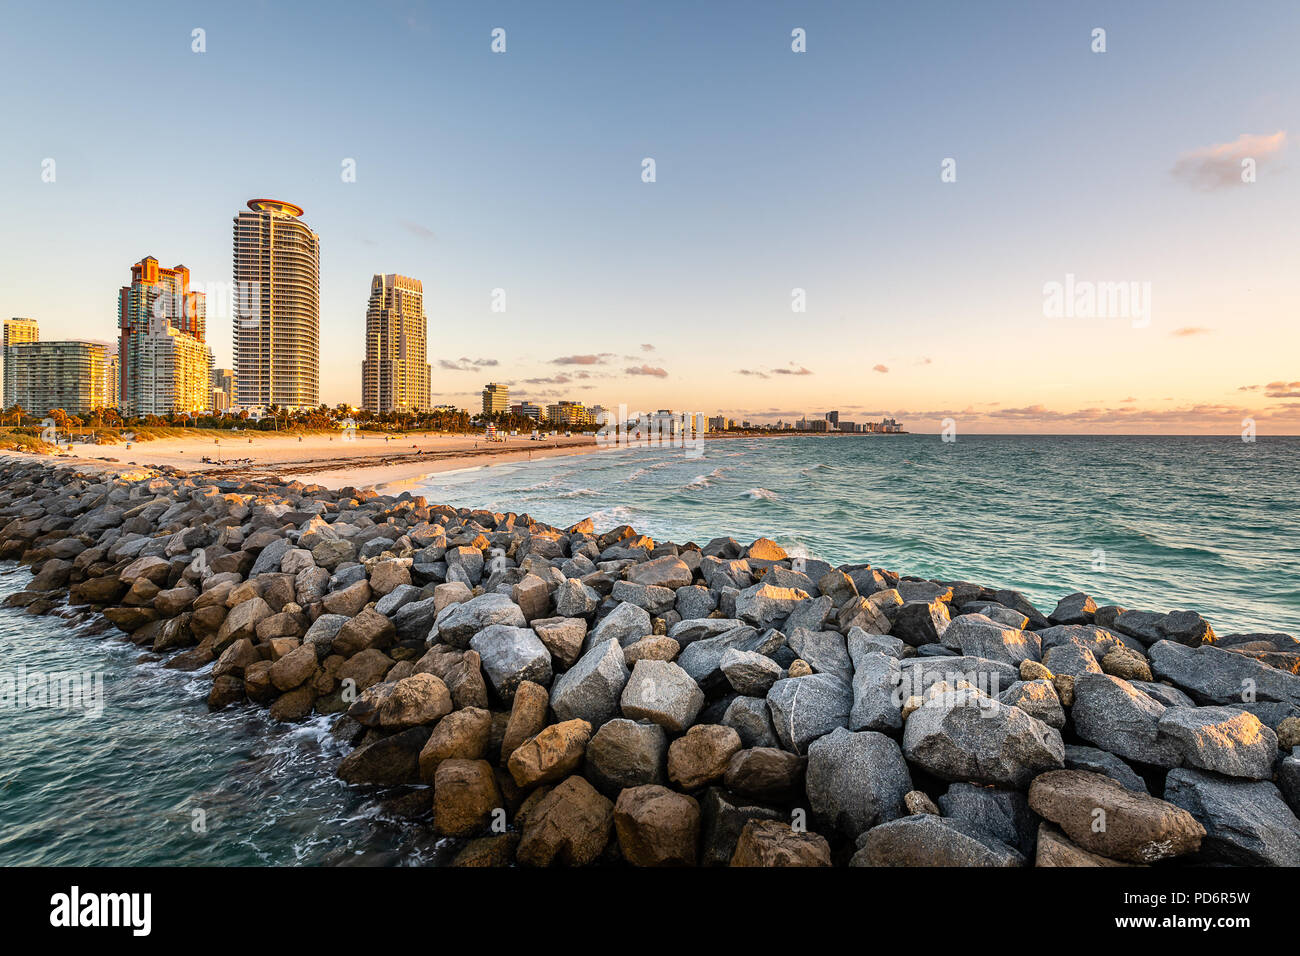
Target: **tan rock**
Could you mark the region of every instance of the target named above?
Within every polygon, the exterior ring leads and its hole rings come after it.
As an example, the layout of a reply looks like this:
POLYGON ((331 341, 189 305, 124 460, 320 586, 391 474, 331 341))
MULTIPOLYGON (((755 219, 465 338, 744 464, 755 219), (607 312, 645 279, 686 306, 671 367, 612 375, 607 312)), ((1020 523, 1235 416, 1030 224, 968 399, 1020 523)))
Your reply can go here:
POLYGON ((668 779, 683 790, 694 790, 723 779, 732 756, 742 749, 742 742, 737 731, 730 726, 698 724, 689 728, 687 733, 670 744, 667 757, 668 779))
POLYGON ((586 866, 599 858, 609 840, 613 819, 613 802, 599 793, 581 776, 570 776, 559 783, 528 809, 523 826, 523 835, 516 853, 517 861, 523 865, 543 867, 557 864, 567 866, 586 866))
POLYGON ((1086 850, 1114 859, 1137 863, 1147 863, 1195 852, 1206 832, 1203 826, 1187 811, 1150 795, 1129 790, 1110 777, 1082 770, 1056 770, 1041 774, 1034 779, 1029 789, 1029 805, 1036 813, 1059 826, 1071 840, 1086 850))
POLYGON ((812 669, 809 664, 801 659, 796 659, 790 665, 788 672, 789 678, 808 676, 813 673, 812 669))
POLYGON ((656 636, 652 635, 640 639, 624 648, 624 661, 629 668, 633 667, 637 660, 649 660, 674 661, 680 652, 680 645, 676 640, 666 636, 656 636))
POLYGON ((614 805, 614 824, 623 857, 632 865, 645 867, 692 866, 696 865, 701 819, 700 806, 694 798, 654 784, 623 789, 614 805))
POLYGON ((556 781, 573 772, 580 764, 592 731, 590 723, 582 719, 573 719, 547 727, 514 750, 508 759, 507 766, 517 785, 524 788, 556 781))
POLYGON ((731 867, 831 867, 830 847, 824 837, 810 832, 795 832, 785 821, 756 819, 747 822, 740 835, 730 862, 731 867))
POLYGON ((451 695, 443 681, 432 674, 419 673, 399 680, 378 684, 365 691, 348 710, 349 715, 365 726, 396 730, 432 723, 452 712, 451 695))
POLYGON ((941 815, 941 811, 931 798, 923 792, 914 790, 904 794, 904 802, 909 814, 926 814, 941 815))
POLYGON ((491 726, 491 712, 478 708, 467 708, 449 714, 439 720, 419 756, 421 779, 432 783, 436 769, 445 759, 479 760, 486 755, 491 726))
POLYGON ((282 691, 289 691, 305 683, 314 675, 317 665, 315 648, 311 645, 303 645, 296 648, 286 655, 272 664, 269 672, 272 683, 282 691))
POLYGON ((502 740, 500 754, 503 763, 509 760, 510 755, 522 744, 539 733, 545 727, 549 697, 547 689, 532 681, 523 681, 516 690, 508 723, 502 740))
POLYGON ((1136 865, 1115 860, 1087 851, 1069 840, 1061 831, 1050 823, 1044 821, 1039 825, 1035 866, 1042 867, 1128 867, 1136 865))
POLYGON ((1019 673, 1020 679, 1026 682, 1041 679, 1052 680, 1054 676, 1052 672, 1044 665, 1037 661, 1027 659, 1022 661, 1019 666, 1019 673))
POLYGON ((1103 672, 1122 679, 1150 682, 1153 678, 1149 665, 1144 656, 1127 647, 1116 647, 1104 655, 1099 662, 1103 672))
POLYGON ((490 821, 495 810, 502 807, 502 801, 490 764, 482 760, 453 759, 442 760, 434 775, 434 824, 437 830, 448 836, 466 836, 486 826, 490 821))

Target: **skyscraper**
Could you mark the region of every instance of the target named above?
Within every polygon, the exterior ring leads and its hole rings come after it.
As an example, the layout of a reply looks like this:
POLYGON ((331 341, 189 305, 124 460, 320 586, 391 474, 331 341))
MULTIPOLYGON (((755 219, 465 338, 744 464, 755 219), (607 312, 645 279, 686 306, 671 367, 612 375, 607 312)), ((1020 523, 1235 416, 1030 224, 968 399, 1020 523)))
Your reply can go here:
POLYGON ((509 405, 508 396, 508 385, 496 383, 487 383, 482 392, 482 411, 484 415, 506 411, 509 405))
POLYGON ((236 405, 247 408, 274 404, 291 410, 314 407, 319 404, 319 236, 300 220, 304 210, 289 203, 268 199, 254 199, 234 218, 234 240, 236 405))
POLYGON ((151 363, 157 351, 157 342, 146 342, 151 335, 162 334, 160 322, 173 329, 182 338, 176 345, 188 355, 195 348, 202 349, 205 338, 206 305, 204 294, 189 290, 190 272, 183 264, 170 269, 160 267, 157 258, 147 257, 131 267, 131 283, 119 291, 119 341, 120 411, 124 416, 199 411, 206 407, 206 400, 194 408, 186 405, 192 393, 184 387, 158 378, 162 365, 152 364, 145 376, 146 349, 151 363), (153 393, 156 389, 183 400, 182 406, 173 406, 153 393))
POLYGON ((430 387, 431 372, 427 359, 427 321, 423 307, 422 283, 418 280, 394 274, 382 275, 373 275, 366 319, 366 349, 362 367, 362 406, 373 412, 428 410, 431 404, 430 387))
POLYGON ((2 407, 7 408, 14 404, 15 400, 14 382, 11 370, 11 346, 26 342, 34 342, 39 340, 39 329, 37 321, 31 318, 16 317, 4 320, 3 337, 3 384, 2 407))

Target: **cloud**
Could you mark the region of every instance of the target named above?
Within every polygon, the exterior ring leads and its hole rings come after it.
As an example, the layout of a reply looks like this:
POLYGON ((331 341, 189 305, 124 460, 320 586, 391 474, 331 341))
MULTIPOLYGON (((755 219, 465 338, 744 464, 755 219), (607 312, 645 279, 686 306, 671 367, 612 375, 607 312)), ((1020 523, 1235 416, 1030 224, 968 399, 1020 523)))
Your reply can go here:
POLYGON ((873 371, 880 373, 888 373, 889 369, 886 365, 882 364, 877 364, 873 367, 873 371))
POLYGON ((1271 134, 1242 134, 1233 142, 1216 144, 1191 150, 1179 156, 1171 170, 1174 178, 1203 192, 1242 184, 1243 160, 1254 159, 1257 168, 1275 160, 1285 148, 1287 135, 1284 129, 1271 134))
POLYGON ((664 378, 668 377, 668 373, 665 369, 651 366, 644 364, 638 367, 629 367, 624 370, 628 375, 649 376, 664 378))
POLYGON ((790 363, 792 368, 777 368, 771 370, 774 374, 803 376, 815 374, 810 370, 801 366, 796 366, 795 363, 790 363))
POLYGON ((421 224, 412 221, 402 220, 401 223, 402 227, 411 234, 428 241, 436 241, 436 236, 434 232, 421 224))
POLYGON ((523 380, 525 384, 568 384, 574 380, 566 374, 561 374, 551 377, 543 377, 527 379, 523 380))
POLYGON ((439 359, 437 364, 442 369, 454 371, 474 371, 482 368, 499 366, 498 360, 482 358, 472 359, 465 357, 454 360, 439 359))
POLYGON ((602 353, 600 354, 590 354, 563 356, 551 360, 551 364, 564 365, 591 365, 602 364, 614 353, 602 353))
POLYGON ((642 351, 649 352, 656 350, 654 344, 644 343, 640 346, 642 351))
POLYGON ((1277 382, 1269 383, 1265 388, 1265 395, 1269 398, 1300 398, 1300 381, 1292 382, 1277 382))
POLYGON ((1176 337, 1186 337, 1211 333, 1212 329, 1205 327, 1181 327, 1173 330, 1170 334, 1176 337))
POLYGON ((736 374, 761 378, 765 379, 769 377, 767 374, 759 370, 747 369, 739 369, 736 374))

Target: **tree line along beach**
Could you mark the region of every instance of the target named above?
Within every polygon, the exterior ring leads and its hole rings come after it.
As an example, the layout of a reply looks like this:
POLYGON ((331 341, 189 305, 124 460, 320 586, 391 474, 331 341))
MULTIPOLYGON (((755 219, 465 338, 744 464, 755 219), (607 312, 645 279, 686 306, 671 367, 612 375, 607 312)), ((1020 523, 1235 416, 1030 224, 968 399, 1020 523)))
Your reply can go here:
POLYGON ((456 841, 457 865, 1010 866, 1300 865, 1300 640, 1283 633, 1222 634, 1170 594, 1169 608, 1127 609, 1068 593, 1050 611, 997 584, 925 579, 892 569, 789 555, 772 540, 713 539, 702 545, 654 540, 625 525, 599 533, 590 520, 556 528, 530 516, 442 506, 412 494, 189 473, 174 467, 131 469, 8 458, 0 466, 0 558, 31 566, 31 582, 5 602, 28 613, 108 620, 147 657, 205 678, 209 708, 264 707, 285 723, 329 714, 333 734, 350 748, 334 772, 351 786, 389 792, 416 826, 456 841))

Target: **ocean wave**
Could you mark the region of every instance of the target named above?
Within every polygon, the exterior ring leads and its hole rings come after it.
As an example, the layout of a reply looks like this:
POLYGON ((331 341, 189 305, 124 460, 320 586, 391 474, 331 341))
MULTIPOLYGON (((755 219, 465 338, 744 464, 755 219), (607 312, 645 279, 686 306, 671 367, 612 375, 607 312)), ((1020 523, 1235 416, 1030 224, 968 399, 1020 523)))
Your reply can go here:
POLYGON ((600 493, 593 489, 584 487, 563 492, 557 494, 553 497, 560 498, 573 498, 597 495, 600 493))
POLYGON ((775 493, 765 488, 752 488, 745 492, 745 496, 753 500, 779 500, 779 496, 775 493))
POLYGON ((619 505, 610 508, 598 510, 590 515, 597 532, 606 531, 623 524, 633 524, 634 510, 626 506, 619 505))

